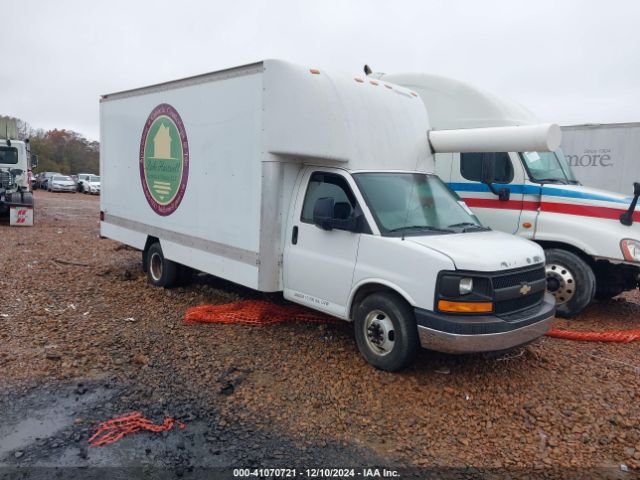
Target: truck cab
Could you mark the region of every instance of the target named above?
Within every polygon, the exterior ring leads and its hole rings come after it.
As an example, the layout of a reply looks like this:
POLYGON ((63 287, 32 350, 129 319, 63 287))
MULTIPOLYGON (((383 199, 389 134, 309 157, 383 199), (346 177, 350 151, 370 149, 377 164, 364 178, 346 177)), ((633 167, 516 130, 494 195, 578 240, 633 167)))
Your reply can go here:
MULTIPOLYGON (((548 289, 556 298, 558 315, 568 317, 577 315, 596 298, 602 300, 639 287, 640 265, 640 213, 635 212, 634 194, 640 192, 629 183, 629 196, 583 186, 576 180, 562 150, 549 152, 532 151, 444 153, 436 153, 436 173, 457 192, 485 225, 535 241, 545 249, 547 261, 546 270, 548 289)), ((395 74, 378 76, 412 89, 419 93, 427 109, 434 129, 483 128, 533 124, 538 122, 533 114, 521 106, 456 80, 425 74, 395 74)))
POLYGON ((30 179, 31 167, 35 165, 35 158, 31 158, 28 141, 13 140, 7 137, 0 139, 0 217, 9 216, 10 224, 18 226, 29 226, 33 224, 33 199, 30 179))

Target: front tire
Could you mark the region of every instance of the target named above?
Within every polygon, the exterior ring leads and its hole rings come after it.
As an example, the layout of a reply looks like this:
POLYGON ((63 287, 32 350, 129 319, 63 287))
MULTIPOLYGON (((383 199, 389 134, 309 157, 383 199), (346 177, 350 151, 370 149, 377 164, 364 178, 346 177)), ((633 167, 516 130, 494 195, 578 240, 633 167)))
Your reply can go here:
POLYGON ((418 332, 413 313, 405 301, 391 293, 373 293, 365 298, 357 307, 355 313, 355 335, 358 349, 367 362, 379 369, 394 372, 406 367, 415 359, 419 346, 418 332))
POLYGON ((584 260, 574 253, 561 249, 545 249, 546 263, 547 290, 556 297, 556 312, 559 317, 570 318, 579 314, 590 304, 594 297, 596 288, 596 280, 593 270, 584 260))
POLYGON ((149 284, 159 287, 170 288, 175 286, 178 274, 178 265, 164 257, 159 241, 150 246, 146 253, 147 278, 149 284))

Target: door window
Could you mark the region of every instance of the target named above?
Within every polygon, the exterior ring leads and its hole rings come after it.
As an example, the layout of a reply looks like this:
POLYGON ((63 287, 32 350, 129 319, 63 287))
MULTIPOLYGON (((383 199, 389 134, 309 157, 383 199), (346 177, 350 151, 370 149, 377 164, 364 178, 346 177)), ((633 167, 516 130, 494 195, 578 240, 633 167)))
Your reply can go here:
POLYGON ((355 197, 346 180, 340 175, 322 172, 314 172, 310 179, 305 197, 301 215, 301 221, 307 223, 313 223, 313 212, 316 201, 321 198, 333 198, 335 203, 334 206, 334 218, 341 219, 347 219, 355 212, 357 204, 355 197))
POLYGON ((460 161, 461 174, 465 179, 478 182, 482 181, 482 165, 484 160, 488 158, 487 156, 495 155, 495 166, 493 183, 500 183, 504 184, 509 183, 514 179, 514 170, 508 153, 504 152, 496 153, 462 153, 460 161))

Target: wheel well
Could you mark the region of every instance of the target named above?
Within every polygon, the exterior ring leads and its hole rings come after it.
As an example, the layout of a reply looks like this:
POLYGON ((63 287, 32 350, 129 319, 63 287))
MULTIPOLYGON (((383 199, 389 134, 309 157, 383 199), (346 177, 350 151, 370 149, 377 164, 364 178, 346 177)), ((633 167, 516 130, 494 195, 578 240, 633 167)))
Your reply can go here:
POLYGON ((355 309, 357 306, 364 298, 373 293, 384 292, 392 294, 402 300, 410 307, 412 307, 405 297, 389 286, 377 283, 369 283, 359 287, 352 300, 349 311, 349 320, 354 320, 355 309))
POLYGON ((147 261, 147 252, 151 245, 157 242, 159 242, 159 239, 155 237, 149 236, 148 236, 146 241, 145 246, 142 252, 142 267, 144 272, 146 273, 148 268, 147 261))
POLYGON ((578 256, 582 259, 593 269, 595 266, 595 262, 594 258, 586 253, 582 250, 572 245, 561 242, 551 241, 544 241, 536 240, 536 244, 537 243, 544 249, 554 248, 558 249, 562 249, 573 253, 578 256))

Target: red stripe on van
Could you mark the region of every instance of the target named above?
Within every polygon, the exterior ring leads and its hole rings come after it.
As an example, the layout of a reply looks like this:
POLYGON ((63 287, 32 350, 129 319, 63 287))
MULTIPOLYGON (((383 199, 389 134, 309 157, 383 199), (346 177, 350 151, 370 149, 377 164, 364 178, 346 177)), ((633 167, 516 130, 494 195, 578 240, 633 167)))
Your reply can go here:
MULTIPOLYGON (((522 210, 530 210, 535 211, 540 207, 542 211, 588 217, 618 220, 620 216, 625 210, 613 208, 570 204, 566 203, 544 202, 540 203, 527 201, 523 202, 510 200, 511 201, 502 201, 495 199, 465 198, 464 200, 467 205, 471 207, 499 209, 522 210)), ((633 218, 634 221, 640 221, 640 211, 634 211, 633 218)))

